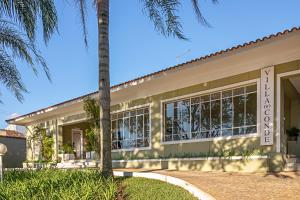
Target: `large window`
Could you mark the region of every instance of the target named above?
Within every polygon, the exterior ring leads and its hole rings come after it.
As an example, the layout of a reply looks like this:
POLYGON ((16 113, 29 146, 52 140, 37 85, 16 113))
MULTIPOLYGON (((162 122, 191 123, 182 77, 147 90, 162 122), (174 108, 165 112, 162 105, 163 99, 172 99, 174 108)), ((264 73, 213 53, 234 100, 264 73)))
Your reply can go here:
POLYGON ((164 105, 164 141, 172 141, 194 139, 211 138, 223 136, 228 136, 249 134, 257 132, 257 85, 255 84, 212 93, 190 98, 180 100, 166 103, 164 105))
POLYGON ((149 147, 149 119, 149 108, 142 108, 123 112, 117 113, 111 115, 112 145, 112 149, 126 149, 144 147, 149 147))

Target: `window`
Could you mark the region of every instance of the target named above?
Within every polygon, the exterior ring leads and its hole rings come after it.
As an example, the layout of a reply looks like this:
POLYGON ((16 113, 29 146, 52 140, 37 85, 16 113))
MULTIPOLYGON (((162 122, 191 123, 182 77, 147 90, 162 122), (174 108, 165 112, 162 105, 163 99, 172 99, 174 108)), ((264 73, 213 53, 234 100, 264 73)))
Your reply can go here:
POLYGON ((118 113, 111 115, 112 146, 112 150, 119 149, 127 149, 143 147, 149 147, 149 133, 150 129, 149 112, 149 108, 141 108, 137 109, 118 113))
POLYGON ((167 103, 164 104, 164 141, 168 141, 187 140, 194 139, 211 138, 223 136, 228 136, 249 134, 257 132, 257 85, 255 84, 212 93, 190 98, 167 103))

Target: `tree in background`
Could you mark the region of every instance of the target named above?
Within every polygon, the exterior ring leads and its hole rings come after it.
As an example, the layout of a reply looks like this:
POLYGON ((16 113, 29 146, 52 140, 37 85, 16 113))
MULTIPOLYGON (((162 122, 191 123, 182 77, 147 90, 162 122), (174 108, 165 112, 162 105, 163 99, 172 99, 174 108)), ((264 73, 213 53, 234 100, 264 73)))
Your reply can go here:
POLYGON ((21 75, 15 61, 16 58, 26 62, 32 69, 35 75, 38 71, 37 66, 43 67, 42 68, 51 82, 48 66, 36 46, 36 37, 37 21, 41 20, 42 26, 44 41, 47 44, 51 36, 57 28, 57 18, 55 6, 53 0, 1 0, 0 3, 0 80, 3 85, 14 94, 21 103, 23 99, 23 93, 27 91, 22 81, 21 75))

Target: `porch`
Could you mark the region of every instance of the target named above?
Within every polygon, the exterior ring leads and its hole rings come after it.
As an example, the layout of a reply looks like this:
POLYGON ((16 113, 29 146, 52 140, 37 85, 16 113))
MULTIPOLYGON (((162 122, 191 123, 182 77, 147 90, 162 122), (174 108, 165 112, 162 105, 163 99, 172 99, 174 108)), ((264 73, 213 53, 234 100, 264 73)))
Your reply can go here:
POLYGON ((67 125, 60 125, 58 126, 59 130, 58 143, 58 159, 61 159, 62 162, 77 164, 84 165, 85 161, 88 160, 94 159, 95 155, 93 151, 91 151, 91 148, 88 143, 90 142, 87 133, 90 128, 89 123, 85 121, 81 121, 83 122, 69 124, 67 125))

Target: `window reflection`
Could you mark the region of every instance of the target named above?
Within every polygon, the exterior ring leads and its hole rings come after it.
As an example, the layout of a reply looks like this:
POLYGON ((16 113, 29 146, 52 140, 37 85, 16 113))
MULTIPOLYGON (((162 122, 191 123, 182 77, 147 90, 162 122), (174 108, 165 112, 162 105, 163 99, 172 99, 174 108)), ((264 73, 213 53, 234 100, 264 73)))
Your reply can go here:
POLYGON ((255 84, 232 89, 205 95, 177 101, 164 104, 164 141, 171 141, 191 139, 210 138, 212 137, 227 136, 249 134, 257 132, 256 123, 257 125, 257 85, 255 84))

